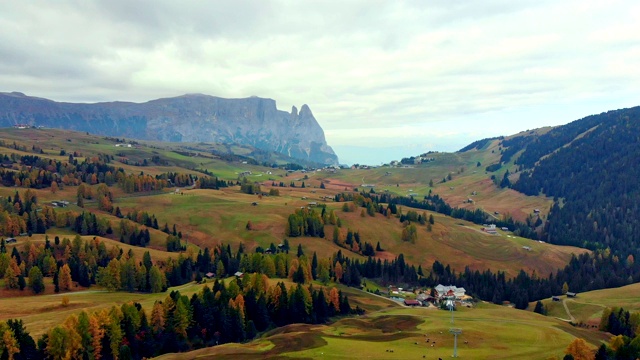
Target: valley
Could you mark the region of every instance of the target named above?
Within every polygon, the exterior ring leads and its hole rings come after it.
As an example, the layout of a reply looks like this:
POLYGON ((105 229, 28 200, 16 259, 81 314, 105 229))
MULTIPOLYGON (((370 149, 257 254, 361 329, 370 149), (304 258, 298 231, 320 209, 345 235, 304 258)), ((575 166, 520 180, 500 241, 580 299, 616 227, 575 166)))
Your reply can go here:
MULTIPOLYGON (((34 339, 43 336, 75 336, 70 326, 83 316, 96 320, 112 344, 107 356, 129 352, 142 357, 141 344, 170 339, 152 355, 167 359, 201 356, 291 358, 340 357, 356 344, 367 358, 440 357, 451 356, 450 312, 431 307, 409 308, 389 299, 392 286, 434 288, 437 283, 463 285, 474 299, 472 308, 457 305, 455 326, 464 329, 457 350, 465 358, 552 358, 561 355, 568 344, 582 337, 593 352, 611 336, 598 328, 603 311, 616 305, 636 313, 636 267, 632 249, 629 254, 611 240, 608 248, 564 240, 567 234, 549 235, 561 199, 515 191, 523 173, 531 177, 532 170, 520 162, 528 150, 520 143, 543 137, 555 130, 541 129, 505 138, 488 139, 457 153, 427 153, 384 166, 322 167, 301 166, 278 153, 258 152, 249 146, 200 143, 175 143, 113 138, 60 129, 2 129, 0 144, 2 170, 0 229, 4 237, 0 259, 0 321, 19 318, 34 339), (147 323, 156 321, 153 338, 143 340, 127 333, 119 340, 114 321, 125 321, 133 303, 147 323), (179 332, 174 326, 178 304, 192 317, 179 332), (565 287, 580 293, 576 299, 551 300, 565 287), (40 294, 35 294, 34 269, 44 269, 40 294), (209 290, 226 300, 197 305, 209 290), (288 310, 278 310, 278 292, 288 292, 288 310), (208 326, 200 316, 212 308, 219 320, 208 326), (530 313, 539 299, 548 316, 530 313), (219 331, 235 321, 241 322, 232 334, 219 331), (68 265, 70 276, 60 290, 62 269, 68 265), (436 341, 433 347, 424 343, 425 333, 436 341), (158 325, 159 306, 163 306, 163 325, 158 325), (268 312, 268 320, 258 317, 259 311, 268 312), (306 301, 306 311, 294 307, 306 301)), ((589 130, 570 143, 574 145, 598 132, 589 130)), ((136 332, 152 331, 136 319, 136 332)), ((32 351, 51 354, 53 350, 48 347, 32 351)), ((412 300, 418 292, 402 296, 412 300)))

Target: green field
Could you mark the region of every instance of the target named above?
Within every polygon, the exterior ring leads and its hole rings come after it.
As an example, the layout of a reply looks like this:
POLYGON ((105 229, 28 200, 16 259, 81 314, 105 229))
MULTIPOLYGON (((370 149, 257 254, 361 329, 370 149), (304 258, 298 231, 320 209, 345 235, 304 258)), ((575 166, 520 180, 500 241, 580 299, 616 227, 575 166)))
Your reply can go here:
MULTIPOLYGON (((435 224, 429 233, 424 225, 419 227, 418 239, 415 244, 400 241, 402 226, 395 217, 388 219, 379 214, 374 217, 361 217, 359 211, 347 213, 342 212, 340 203, 327 202, 327 208, 335 210, 343 225, 341 231, 346 234, 347 229, 360 232, 361 239, 375 245, 379 241, 384 251, 376 255, 384 259, 392 259, 402 253, 409 262, 430 268, 435 260, 451 265, 455 269, 462 272, 467 265, 474 270, 490 269, 503 271, 514 277, 521 268, 545 275, 567 264, 572 254, 581 254, 584 249, 546 244, 514 236, 507 232, 501 232, 497 235, 489 235, 481 231, 480 226, 434 213, 435 224), (529 246, 532 250, 525 250, 522 246, 529 246)), ((270 243, 279 244, 285 236, 286 218, 300 207, 312 200, 319 201, 320 196, 331 195, 331 190, 290 188, 279 188, 282 196, 258 198, 254 195, 241 194, 236 187, 222 190, 196 190, 184 191, 184 195, 162 194, 142 198, 134 197, 118 199, 116 203, 124 213, 136 209, 156 214, 160 223, 176 223, 187 241, 201 247, 210 247, 222 242, 237 245, 242 242, 251 250, 258 246, 267 247, 270 243), (246 230, 247 221, 252 221, 253 230, 246 230), (259 206, 251 205, 255 200, 259 206)), ((333 226, 327 226, 325 230, 326 239, 302 237, 289 239, 293 247, 301 243, 306 254, 316 252, 326 258, 340 249, 331 241, 333 226)), ((360 257, 355 254, 348 252, 350 257, 360 257)))
POLYGON ((588 331, 576 328, 555 319, 500 306, 480 303, 476 308, 462 308, 455 312, 454 324, 450 323, 451 317, 448 311, 423 308, 407 308, 395 306, 356 318, 341 319, 331 325, 307 325, 295 324, 266 333, 262 337, 247 344, 231 344, 199 350, 184 354, 167 354, 157 359, 182 359, 214 356, 240 358, 337 358, 380 359, 421 358, 425 356, 430 359, 449 358, 453 353, 453 337, 448 330, 453 327, 463 329, 458 339, 458 356, 464 359, 545 359, 551 357, 562 357, 564 348, 576 337, 585 338, 595 348, 604 338, 588 331))
MULTIPOLYGON (((606 289, 587 292, 578 294, 575 298, 560 297, 561 302, 555 302, 550 299, 546 299, 542 301, 548 311, 548 315, 564 319, 570 319, 562 303, 565 302, 571 315, 575 318, 575 322, 597 327, 599 325, 604 308, 621 307, 629 311, 635 312, 640 311, 640 284, 637 283, 617 288, 606 289)), ((532 303, 529 308, 533 309, 536 304, 532 303)))

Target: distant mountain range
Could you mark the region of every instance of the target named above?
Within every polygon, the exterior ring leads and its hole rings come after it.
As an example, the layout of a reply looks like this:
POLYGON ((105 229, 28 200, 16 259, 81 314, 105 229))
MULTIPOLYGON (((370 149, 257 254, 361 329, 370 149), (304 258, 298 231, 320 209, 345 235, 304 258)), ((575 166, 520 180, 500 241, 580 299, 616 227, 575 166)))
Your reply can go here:
POLYGON ((149 140, 177 142, 208 142, 249 145, 260 149, 282 153, 294 158, 324 164, 338 164, 338 159, 332 148, 327 144, 323 131, 307 105, 303 105, 298 113, 296 106, 289 112, 277 110, 275 100, 256 97, 237 99, 227 99, 199 94, 189 94, 177 97, 153 100, 144 103, 110 102, 89 104, 56 102, 48 99, 27 96, 18 92, 0 93, 0 128, 23 124, 88 132, 93 134, 149 140))

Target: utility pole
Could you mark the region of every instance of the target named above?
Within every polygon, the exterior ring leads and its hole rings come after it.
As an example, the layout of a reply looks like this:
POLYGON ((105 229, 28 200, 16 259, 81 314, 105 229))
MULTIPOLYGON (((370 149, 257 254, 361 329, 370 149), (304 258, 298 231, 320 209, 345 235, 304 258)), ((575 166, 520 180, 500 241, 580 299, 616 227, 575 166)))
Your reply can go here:
POLYGON ((453 357, 456 358, 457 358, 457 336, 462 333, 462 329, 456 328, 452 328, 448 331, 453 334, 454 334, 454 348, 453 357))
POLYGON ((448 306, 451 313, 451 324, 455 323, 454 322, 454 315, 455 301, 455 297, 449 297, 447 301, 447 306, 448 306))

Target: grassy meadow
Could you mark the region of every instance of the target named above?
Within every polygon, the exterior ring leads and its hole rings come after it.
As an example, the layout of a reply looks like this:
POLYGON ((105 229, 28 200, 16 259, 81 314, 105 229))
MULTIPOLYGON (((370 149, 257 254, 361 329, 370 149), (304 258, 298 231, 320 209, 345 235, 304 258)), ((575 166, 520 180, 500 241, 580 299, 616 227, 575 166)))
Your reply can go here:
POLYGON ((576 337, 585 338, 594 349, 604 338, 589 331, 577 328, 556 319, 505 307, 481 303, 473 308, 461 308, 454 313, 454 321, 452 325, 450 312, 428 308, 408 308, 397 305, 358 317, 341 319, 329 325, 309 325, 295 324, 268 332, 258 339, 246 344, 231 344, 193 351, 185 354, 166 354, 157 359, 187 359, 204 357, 241 358, 287 358, 376 359, 425 358, 434 359, 451 357, 453 353, 453 337, 448 330, 453 327, 463 329, 458 338, 458 357, 465 359, 543 359, 563 356, 565 347, 576 337))
MULTIPOLYGON (((569 310, 570 315, 574 317, 576 323, 581 323, 591 327, 598 326, 602 316, 603 310, 607 308, 620 307, 632 312, 640 311, 640 284, 637 283, 617 288, 597 290, 578 294, 576 298, 569 298, 565 296, 560 296, 561 301, 552 301, 552 299, 546 299, 542 301, 550 316, 556 317, 569 320, 570 316, 564 308, 563 301, 569 310)), ((531 303, 530 309, 534 309, 535 303, 531 303)))

